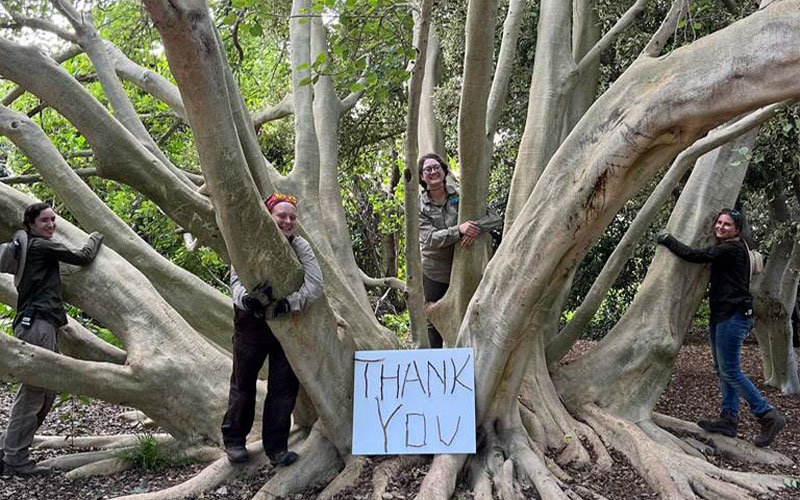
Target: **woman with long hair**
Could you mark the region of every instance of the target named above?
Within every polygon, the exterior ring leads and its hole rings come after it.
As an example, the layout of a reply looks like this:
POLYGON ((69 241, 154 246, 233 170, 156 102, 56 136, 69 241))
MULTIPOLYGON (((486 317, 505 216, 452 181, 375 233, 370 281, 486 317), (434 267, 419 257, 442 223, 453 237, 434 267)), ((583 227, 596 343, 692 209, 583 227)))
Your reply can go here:
POLYGON ((683 244, 669 234, 664 233, 659 236, 657 241, 679 257, 692 263, 711 263, 710 294, 710 312, 708 336, 722 399, 719 419, 699 420, 698 425, 709 432, 720 433, 730 437, 736 437, 739 416, 739 396, 747 401, 750 411, 757 417, 762 430, 754 439, 755 446, 764 447, 770 445, 785 424, 785 418, 770 405, 750 380, 741 370, 741 357, 742 345, 752 326, 753 311, 750 290, 751 264, 748 246, 742 239, 743 222, 741 213, 734 209, 724 209, 717 215, 714 229, 717 244, 707 248, 693 248, 683 244))

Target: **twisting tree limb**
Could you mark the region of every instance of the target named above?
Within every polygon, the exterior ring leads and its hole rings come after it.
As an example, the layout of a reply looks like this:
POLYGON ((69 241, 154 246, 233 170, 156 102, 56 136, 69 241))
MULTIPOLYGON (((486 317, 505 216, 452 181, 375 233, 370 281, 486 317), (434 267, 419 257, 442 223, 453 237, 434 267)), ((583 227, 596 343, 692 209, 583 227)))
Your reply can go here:
POLYGON ((658 57, 668 41, 673 35, 680 20, 685 16, 688 9, 689 0, 673 0, 671 7, 659 28, 643 50, 642 55, 648 57, 658 57))
POLYGON ((392 288, 404 293, 407 291, 405 282, 404 282, 398 278, 390 276, 391 277, 375 278, 371 277, 362 271, 361 274, 362 280, 365 285, 379 287, 392 288))
POLYGON ((714 130, 678 155, 667 172, 639 211, 623 237, 617 245, 571 320, 550 343, 547 348, 548 363, 557 363, 587 327, 600 305, 608 290, 613 284, 635 249, 636 244, 647 229, 653 217, 669 197, 688 170, 692 168, 699 157, 760 125, 771 118, 781 109, 788 105, 793 101, 784 101, 766 107, 732 123, 714 130))
POLYGON ((43 131, 30 119, 8 108, 0 106, 0 134, 9 138, 26 154, 39 173, 65 202, 73 215, 88 229, 102 231, 106 236, 106 243, 117 251, 146 275, 164 298, 194 327, 216 343, 226 348, 230 348, 231 305, 226 297, 191 273, 171 263, 145 242, 107 207, 64 161, 43 131), (201 308, 196 307, 199 296, 205 305, 201 308), (187 289, 195 290, 193 294, 186 294, 187 289))
POLYGON ((6 56, 0 59, 0 74, 16 82, 48 103, 68 120, 85 136, 96 155, 98 172, 104 177, 122 182, 136 189, 155 202, 167 215, 199 237, 202 242, 224 256, 227 250, 220 238, 211 203, 208 198, 197 192, 197 187, 182 181, 167 167, 145 148, 93 97, 65 71, 35 48, 16 44, 0 38, 0 49, 6 56))

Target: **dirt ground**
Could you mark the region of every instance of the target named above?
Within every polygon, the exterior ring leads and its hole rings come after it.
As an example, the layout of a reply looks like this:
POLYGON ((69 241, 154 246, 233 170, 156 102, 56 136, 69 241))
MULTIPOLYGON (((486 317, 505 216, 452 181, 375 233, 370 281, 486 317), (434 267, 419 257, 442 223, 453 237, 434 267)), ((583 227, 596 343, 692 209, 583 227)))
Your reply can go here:
MULTIPOLYGON (((45 478, 0 478, 0 499, 28 500, 104 499, 122 495, 157 490, 181 482, 202 469, 202 465, 193 464, 177 467, 169 467, 155 472, 129 471, 110 476, 70 481, 61 472, 45 478)), ((709 351, 701 332, 693 331, 680 352, 670 385, 658 403, 656 410, 672 416, 692 421, 717 414, 719 401, 709 351)), ((79 435, 142 432, 136 425, 117 417, 121 412, 129 409, 95 401, 88 404, 68 401, 49 415, 40 433, 52 435, 79 435)), ((782 396, 778 390, 763 385, 757 347, 754 343, 745 345, 743 353, 743 368, 765 395, 786 417, 787 427, 772 447, 792 459, 796 463, 800 463, 800 396, 782 396)), ((656 498, 655 494, 621 454, 611 451, 615 464, 611 472, 598 476, 589 471, 569 470, 576 483, 608 499, 639 499, 656 498)), ((271 468, 267 466, 255 476, 235 480, 204 494, 202 499, 249 499, 271 475, 271 468)), ((393 476, 383 499, 402 499, 413 498, 426 471, 429 460, 393 476)), ((800 475, 796 465, 780 468, 737 463, 723 457, 713 456, 708 459, 720 467, 774 473, 790 476, 800 475)), ((371 499, 371 470, 384 459, 374 459, 362 475, 356 486, 338 495, 339 499, 371 499)), ((0 384, 0 426, 5 427, 13 397, 11 384, 0 384)), ((757 433, 758 425, 754 417, 743 408, 738 438, 751 439, 757 433)), ((69 450, 33 450, 33 457, 38 460, 69 452, 69 450)), ((793 499, 800 498, 800 490, 785 490, 765 498, 793 499)), ((466 484, 459 484, 455 498, 467 499, 472 497, 466 484)), ((290 496, 294 499, 316 498, 317 489, 290 496)), ((586 342, 576 346, 574 354, 590 349, 594 344, 586 342)), ((534 490, 524 492, 525 498, 538 498, 534 490)))

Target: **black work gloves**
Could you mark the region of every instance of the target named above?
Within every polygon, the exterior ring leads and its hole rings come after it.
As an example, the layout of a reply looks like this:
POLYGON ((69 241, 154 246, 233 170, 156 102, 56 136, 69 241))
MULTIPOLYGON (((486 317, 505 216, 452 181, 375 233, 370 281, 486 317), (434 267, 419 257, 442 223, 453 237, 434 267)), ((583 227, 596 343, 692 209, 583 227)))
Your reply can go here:
POLYGON ((272 303, 267 307, 265 312, 265 316, 267 320, 271 320, 286 314, 290 312, 291 310, 288 300, 286 298, 282 298, 272 303))
POLYGON ((242 303, 244 307, 252 312, 255 316, 260 317, 264 317, 266 307, 256 298, 249 295, 245 295, 242 299, 242 303))
POLYGON ((288 313, 291 311, 289 302, 285 297, 276 302, 274 309, 274 316, 272 317, 277 317, 288 313))

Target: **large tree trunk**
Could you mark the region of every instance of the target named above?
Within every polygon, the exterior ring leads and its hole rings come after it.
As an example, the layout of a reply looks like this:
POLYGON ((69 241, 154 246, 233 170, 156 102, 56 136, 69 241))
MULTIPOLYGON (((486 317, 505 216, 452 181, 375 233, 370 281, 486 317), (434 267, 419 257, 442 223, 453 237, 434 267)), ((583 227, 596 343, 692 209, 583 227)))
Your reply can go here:
MULTIPOLYGON (((800 259, 793 234, 788 234, 779 240, 772 249, 762 274, 754 276, 752 284, 755 316, 754 329, 760 347, 765 383, 781 389, 784 394, 800 394, 800 380, 798 376, 797 361, 792 341, 793 331, 791 323, 791 317, 796 299, 799 274, 796 269, 800 259)), ((790 220, 785 198, 779 194, 772 202, 771 210, 774 222, 786 222, 790 220)))
MULTIPOLYGON (((503 394, 519 394, 519 381, 509 387, 509 375, 520 371, 514 364, 516 350, 526 342, 542 342, 539 321, 549 302, 623 203, 643 186, 661 166, 711 128, 742 113, 798 94, 800 85, 792 75, 800 62, 800 32, 793 26, 800 18, 794 2, 784 2, 772 5, 731 26, 674 51, 666 58, 640 57, 590 109, 553 156, 497 252, 473 298, 460 328, 458 345, 476 348, 476 403, 479 422, 499 413, 492 405, 503 394), (779 44, 774 35, 777 29, 785 36, 779 44), (703 68, 701 74, 688 68, 703 68)), ((448 477, 455 468, 452 460, 437 457, 431 469, 441 477, 448 477)), ((545 367, 543 356, 536 361, 545 367)))

